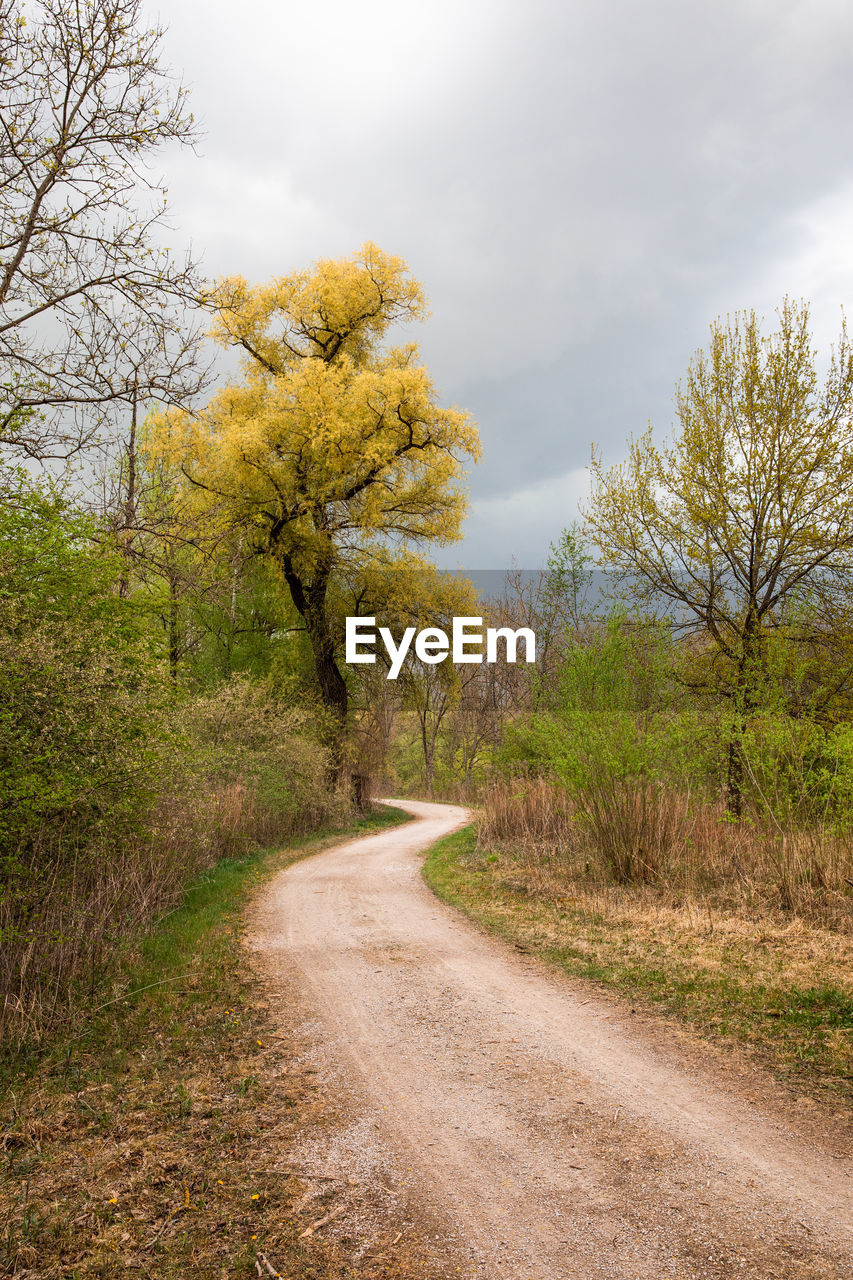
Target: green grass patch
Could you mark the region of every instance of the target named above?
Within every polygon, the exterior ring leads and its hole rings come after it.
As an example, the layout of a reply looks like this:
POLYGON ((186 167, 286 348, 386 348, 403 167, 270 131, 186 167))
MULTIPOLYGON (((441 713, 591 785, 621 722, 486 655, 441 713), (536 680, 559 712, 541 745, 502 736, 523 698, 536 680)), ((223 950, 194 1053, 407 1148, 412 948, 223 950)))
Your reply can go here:
MULTIPOLYGON (((129 994, 121 998, 126 1007, 124 1018, 139 1014, 147 1021, 157 1009, 167 1015, 172 1011, 174 995, 168 985, 186 971, 193 979, 184 991, 177 993, 180 1000, 196 1003, 221 990, 223 979, 232 986, 234 951, 240 916, 247 899, 265 878, 343 838, 371 834, 411 820, 411 815, 391 806, 380 806, 347 827, 295 839, 285 850, 261 849, 239 859, 224 859, 189 886, 182 904, 164 918, 137 945, 125 965, 123 979, 129 994)), ((104 1020, 93 1019, 86 1040, 90 1046, 102 1037, 113 1039, 115 1022, 112 1016, 104 1020)))
POLYGON ((664 909, 648 889, 579 892, 577 884, 562 887, 539 876, 511 852, 478 850, 476 829, 472 825, 440 842, 429 852, 423 875, 434 892, 482 925, 571 974, 607 986, 634 1001, 641 1001, 693 1025, 709 1038, 746 1045, 789 1082, 853 1098, 853 977, 849 965, 851 941, 801 924, 788 930, 770 927, 766 920, 751 920, 695 908, 664 909))

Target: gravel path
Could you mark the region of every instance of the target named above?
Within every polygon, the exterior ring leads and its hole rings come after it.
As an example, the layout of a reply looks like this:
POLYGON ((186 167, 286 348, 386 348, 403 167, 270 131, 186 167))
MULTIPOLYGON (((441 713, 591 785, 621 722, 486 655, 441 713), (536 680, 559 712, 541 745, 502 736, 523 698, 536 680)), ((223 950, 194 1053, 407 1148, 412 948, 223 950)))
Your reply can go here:
POLYGON ((468 1276, 510 1280, 663 1280, 676 1277, 853 1278, 853 1163, 832 1134, 766 1107, 670 1037, 654 1037, 654 1023, 632 1016, 630 1008, 551 971, 481 933, 431 895, 418 875, 424 849, 467 821, 464 809, 397 800, 418 819, 412 824, 345 844, 292 866, 273 881, 256 913, 254 942, 274 985, 300 986, 312 1011, 315 1059, 347 1096, 351 1128, 322 1158, 402 1191, 443 1227, 449 1256, 468 1276))

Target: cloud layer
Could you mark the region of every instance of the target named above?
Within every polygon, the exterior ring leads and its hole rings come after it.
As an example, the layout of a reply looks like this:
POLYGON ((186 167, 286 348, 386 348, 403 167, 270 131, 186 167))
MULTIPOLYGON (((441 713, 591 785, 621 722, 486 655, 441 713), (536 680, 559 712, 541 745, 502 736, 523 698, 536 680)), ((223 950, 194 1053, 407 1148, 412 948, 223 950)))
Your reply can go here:
POLYGON ((166 156, 175 222, 204 254, 210 273, 240 272, 257 281, 355 248, 368 238, 405 257, 430 294, 433 315, 415 336, 446 399, 471 409, 481 425, 485 460, 469 478, 474 507, 466 543, 445 559, 480 567, 541 563, 560 527, 576 516, 592 440, 614 460, 650 419, 664 432, 671 420, 673 388, 715 316, 748 306, 771 315, 785 292, 812 299, 817 339, 829 343, 853 284, 853 166, 849 144, 853 83, 849 71, 853 10, 843 2, 659 0, 655 5, 505 0, 370 0, 309 6, 258 0, 234 4, 171 0, 166 48, 173 66, 182 70, 207 133, 200 155, 166 156))

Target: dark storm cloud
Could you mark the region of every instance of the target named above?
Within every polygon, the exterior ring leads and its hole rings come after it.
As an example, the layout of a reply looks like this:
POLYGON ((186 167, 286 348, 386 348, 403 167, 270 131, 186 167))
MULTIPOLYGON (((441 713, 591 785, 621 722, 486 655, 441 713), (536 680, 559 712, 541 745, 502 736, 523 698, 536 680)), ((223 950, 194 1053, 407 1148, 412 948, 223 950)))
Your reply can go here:
POLYGON ((818 323, 831 332, 853 281, 850 253, 837 240, 853 210, 851 159, 853 11, 843 3, 611 3, 379 2, 312 7, 258 3, 196 6, 183 0, 169 11, 171 58, 186 71, 208 131, 202 159, 183 158, 171 181, 176 218, 206 252, 209 268, 264 279, 325 256, 347 253, 368 238, 405 257, 432 297, 433 318, 415 335, 446 398, 471 409, 481 425, 485 462, 470 477, 475 509, 466 546, 449 558, 472 563, 541 562, 550 540, 575 513, 592 440, 616 459, 630 433, 670 423, 673 387, 716 314, 749 305, 770 313, 786 290, 814 297, 818 323))

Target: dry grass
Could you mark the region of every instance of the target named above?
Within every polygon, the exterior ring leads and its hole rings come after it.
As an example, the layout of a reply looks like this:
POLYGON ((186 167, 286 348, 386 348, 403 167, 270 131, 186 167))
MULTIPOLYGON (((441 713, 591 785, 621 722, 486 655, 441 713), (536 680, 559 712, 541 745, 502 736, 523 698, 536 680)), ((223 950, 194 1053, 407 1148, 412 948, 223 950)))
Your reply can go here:
POLYGON ((564 863, 505 846, 491 849, 473 827, 441 843, 430 855, 425 872, 430 887, 482 924, 578 976, 594 980, 692 1024, 713 1040, 745 1046, 797 1088, 853 1098, 853 935, 843 932, 763 906, 752 911, 697 895, 681 895, 651 883, 617 884, 604 877, 567 876, 564 863))
POLYGON ((148 987, 82 1023, 82 1035, 54 1046, 27 1078, 19 1073, 6 1092, 0 1113, 0 1274, 22 1280, 88 1280, 137 1276, 168 1280, 256 1277, 259 1253, 283 1276, 317 1280, 434 1277, 445 1274, 428 1243, 414 1232, 403 1193, 392 1198, 372 1186, 312 1177, 301 1153, 305 1140, 337 1124, 337 1100, 326 1093, 300 1035, 306 1013, 294 992, 293 1008, 272 1018, 240 944, 240 907, 264 876, 324 843, 316 841, 301 850, 226 863, 197 882, 188 902, 147 939, 134 966, 116 977, 121 992, 130 984, 148 987), (344 1203, 348 1211, 309 1237, 299 1238, 305 1228, 344 1203))
POLYGON ((16 1053, 24 1043, 37 1044, 74 1019, 78 1010, 90 1002, 120 943, 136 935, 179 900, 189 880, 222 859, 245 856, 251 848, 281 843, 349 813, 343 798, 323 795, 295 810, 266 805, 254 784, 234 779, 159 799, 145 822, 111 829, 109 840, 76 835, 72 818, 61 829, 43 828, 33 839, 20 870, 10 877, 0 903, 0 1043, 16 1053))
POLYGON ((701 1028, 708 1035, 747 1045, 769 1065, 808 1087, 850 1095, 853 1070, 853 846, 850 837, 822 828, 779 830, 748 821, 732 824, 722 809, 652 783, 592 781, 578 799, 544 779, 495 780, 485 792, 478 832, 469 836, 469 847, 431 873, 433 886, 485 924, 552 959, 572 973, 605 982, 635 999, 646 999, 701 1028))
POLYGON ((652 782, 592 782, 579 799, 544 778, 495 781, 484 791, 479 836, 481 848, 511 848, 533 875, 544 874, 560 892, 613 884, 653 884, 660 899, 676 908, 688 902, 784 921, 799 919, 847 934, 853 929, 853 837, 821 827, 783 830, 746 821, 730 823, 721 804, 712 805, 652 782))

